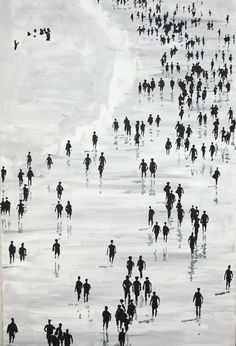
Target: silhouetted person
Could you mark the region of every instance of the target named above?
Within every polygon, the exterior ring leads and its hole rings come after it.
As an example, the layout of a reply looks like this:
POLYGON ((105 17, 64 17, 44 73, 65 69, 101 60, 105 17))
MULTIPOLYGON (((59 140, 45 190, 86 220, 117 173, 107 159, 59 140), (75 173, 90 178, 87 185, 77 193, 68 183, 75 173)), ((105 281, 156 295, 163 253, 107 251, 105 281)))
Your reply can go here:
POLYGON ((103 331, 105 328, 106 332, 108 329, 109 323, 111 320, 111 314, 108 310, 108 308, 109 307, 105 306, 105 309, 102 314, 103 322, 103 331))
POLYGON ((162 230, 163 232, 163 240, 167 242, 167 240, 169 232, 169 227, 168 227, 166 222, 164 222, 164 225, 162 230))
POLYGON ((13 243, 13 241, 10 242, 9 251, 10 263, 14 262, 12 263, 14 263, 15 258, 16 248, 13 243))
POLYGON ((151 177, 154 177, 155 179, 155 173, 157 169, 157 167, 156 163, 155 163, 153 158, 152 158, 149 166, 150 174, 151 172, 151 177))
POLYGON ((46 161, 48 169, 51 169, 51 167, 53 163, 52 159, 50 155, 49 153, 46 159, 46 161))
POLYGON ((153 228, 152 232, 153 231, 155 235, 155 240, 157 243, 158 236, 160 232, 160 225, 159 227, 158 223, 157 221, 153 227, 153 228))
POLYGON ((142 256, 139 256, 139 261, 138 259, 137 266, 140 274, 140 278, 144 277, 143 276, 142 272, 146 269, 146 263, 142 258, 142 256))
POLYGON ((139 280, 138 281, 139 277, 137 276, 136 275, 135 280, 133 283, 133 292, 135 296, 135 301, 136 305, 138 302, 138 298, 140 294, 140 292, 142 288, 142 286, 139 280))
POLYGON ((91 286, 88 282, 88 279, 85 279, 85 283, 83 284, 84 296, 84 302, 88 302, 88 297, 90 292, 91 286))
POLYGON ((9 344, 14 343, 16 333, 18 333, 18 329, 16 324, 15 323, 14 318, 11 318, 11 323, 8 325, 7 330, 7 334, 9 334, 9 344))
POLYGON ((62 185, 61 186, 61 182, 59 182, 56 188, 57 194, 58 199, 61 199, 62 193, 64 189, 62 185))
POLYGON ((71 219, 72 213, 72 207, 69 200, 68 202, 67 200, 67 206, 66 204, 65 210, 67 214, 67 218, 71 219))
POLYGON ((166 199, 168 199, 168 197, 170 194, 171 189, 170 182, 167 182, 167 183, 164 188, 163 190, 165 191, 166 195, 166 199))
POLYGON ((11 203, 8 199, 8 197, 6 197, 5 202, 5 209, 6 215, 8 213, 10 216, 11 203))
POLYGON ((181 200, 182 194, 184 194, 184 190, 181 185, 182 184, 179 184, 176 190, 176 194, 178 195, 178 199, 181 200))
POLYGON ((129 276, 127 275, 125 280, 124 280, 122 284, 124 291, 124 298, 126 303, 126 301, 127 297, 129 302, 130 300, 130 289, 132 285, 132 284, 129 279, 129 276))
POLYGON ((200 221, 202 225, 202 230, 205 231, 206 231, 208 222, 209 222, 209 217, 206 213, 206 211, 203 211, 203 213, 201 217, 200 221))
POLYGON ((22 170, 23 169, 20 169, 18 175, 19 185, 20 187, 23 183, 23 178, 24 174, 22 170))
POLYGON ((72 147, 69 139, 66 144, 65 151, 66 149, 66 154, 69 158, 71 154, 71 149, 72 147))
POLYGON ((152 296, 150 300, 150 304, 152 308, 152 317, 157 316, 157 310, 160 303, 160 298, 157 296, 155 291, 154 291, 152 296))
POLYGON ((193 298, 193 302, 195 302, 196 310, 196 317, 200 317, 201 315, 201 306, 203 302, 203 297, 201 293, 200 292, 200 288, 197 288, 197 293, 196 291, 193 298))
POLYGON ((69 334, 69 329, 66 329, 66 331, 63 335, 64 345, 67 346, 71 346, 69 345, 73 344, 73 338, 71 334, 69 334))
POLYGON ((86 173, 89 169, 89 167, 92 161, 91 160, 89 156, 89 155, 88 153, 85 159, 84 158, 83 164, 85 164, 86 169, 86 173))
POLYGON ((232 266, 228 265, 228 269, 225 272, 224 276, 224 280, 226 280, 226 290, 229 290, 230 289, 230 285, 233 277, 233 272, 231 271, 231 267, 232 266))
POLYGON ((152 291, 152 285, 150 281, 149 282, 149 277, 146 277, 144 282, 143 284, 143 288, 145 297, 145 301, 147 304, 147 298, 151 296, 150 295, 152 291))
POLYGON ((24 243, 22 243, 20 248, 19 249, 20 261, 22 261, 20 262, 25 261, 25 257, 27 256, 27 251, 25 247, 24 248, 24 243))
POLYGON ((120 343, 120 346, 124 346, 125 344, 125 337, 126 335, 123 327, 122 330, 119 332, 118 339, 120 343))
POLYGON ((58 239, 55 239, 55 243, 54 243, 52 248, 52 252, 54 252, 55 259, 57 256, 59 259, 60 253, 60 244, 58 243, 58 239))
POLYGON ((148 225, 152 227, 153 225, 153 219, 155 212, 151 207, 152 206, 149 206, 148 217, 148 225))
POLYGON ((114 132, 117 132, 119 128, 119 124, 116 118, 115 118, 112 126, 114 130, 114 132))
POLYGON ((167 138, 167 140, 165 144, 166 154, 169 155, 170 153, 170 149, 172 148, 172 144, 169 138, 167 138))
POLYGON ((128 276, 130 277, 132 275, 132 271, 134 266, 134 262, 132 260, 132 256, 130 256, 129 255, 128 260, 126 264, 126 267, 128 271, 128 276))
POLYGON ((191 250, 191 254, 195 253, 194 252, 194 249, 196 240, 194 235, 193 233, 193 231, 188 239, 188 242, 191 250))
POLYGON ((218 184, 218 180, 221 174, 220 173, 218 169, 218 167, 217 167, 212 177, 214 180, 215 178, 216 187, 218 184))
POLYGON ((46 336, 48 343, 49 346, 51 346, 52 342, 52 337, 55 327, 51 324, 51 320, 49 318, 48 323, 49 324, 45 325, 44 330, 46 332, 46 336))
POLYGON ((6 176, 7 172, 4 165, 3 167, 2 165, 1 174, 2 183, 4 183, 6 176))
POLYGON ((106 164, 106 160, 103 152, 101 152, 101 154, 99 158, 100 165, 101 164, 104 166, 106 164))
POLYGON ((58 341, 58 345, 61 344, 61 346, 63 345, 63 334, 62 327, 62 323, 59 323, 59 326, 56 328, 55 335, 57 337, 58 341))
POLYGON ((63 206, 61 204, 59 200, 55 208, 55 212, 57 212, 57 218, 62 217, 63 206))
POLYGON ((139 169, 141 169, 141 176, 144 177, 142 176, 146 177, 146 173, 148 169, 148 168, 147 164, 144 160, 143 158, 139 166, 139 169))
POLYGON ((23 217, 24 211, 24 203, 23 205, 22 200, 20 200, 18 206, 17 204, 18 216, 19 219, 23 217))
POLYGON ((79 301, 80 299, 83 286, 83 284, 80 279, 80 276, 78 276, 78 280, 76 282, 74 291, 77 292, 78 300, 79 301))
POLYGON ((32 162, 32 157, 30 152, 28 152, 27 159, 27 167, 29 168, 31 166, 32 162))
POLYGON ((34 174, 31 167, 29 167, 29 169, 27 173, 28 182, 28 186, 31 186, 32 184, 32 179, 34 176, 34 174))
POLYGON ((110 264, 111 263, 113 263, 116 252, 116 246, 113 244, 113 240, 111 240, 109 245, 108 246, 107 250, 107 254, 109 257, 110 264))
POLYGON ((96 150, 98 139, 98 137, 96 133, 97 132, 93 132, 92 140, 93 146, 96 150))
POLYGON ((27 201, 28 199, 29 193, 29 189, 26 184, 24 184, 23 191, 23 201, 27 201))

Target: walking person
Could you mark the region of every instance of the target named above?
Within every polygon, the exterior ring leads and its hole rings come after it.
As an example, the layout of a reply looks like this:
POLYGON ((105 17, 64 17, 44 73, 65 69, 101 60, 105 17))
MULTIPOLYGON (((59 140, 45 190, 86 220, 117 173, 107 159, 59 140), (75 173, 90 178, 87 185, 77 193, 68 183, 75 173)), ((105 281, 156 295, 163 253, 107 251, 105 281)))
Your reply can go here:
POLYGON ((19 249, 20 261, 22 261, 20 262, 25 261, 25 257, 27 256, 27 251, 25 247, 24 248, 24 243, 22 243, 20 248, 19 249))
POLYGON ((91 288, 91 286, 88 282, 88 279, 85 279, 85 283, 83 284, 84 296, 84 302, 88 302, 88 299, 91 288))
POLYGON ((14 245, 13 241, 10 242, 9 250, 10 264, 13 262, 13 264, 15 259, 16 247, 14 245))
POLYGON ((49 346, 51 346, 52 342, 52 337, 55 327, 51 324, 51 320, 49 318, 48 323, 49 324, 45 325, 44 330, 46 332, 46 336, 47 340, 49 346))
POLYGON ((148 217, 148 225, 152 227, 153 225, 153 219, 155 212, 151 207, 152 206, 149 206, 148 217))
POLYGON ((108 306, 105 306, 104 310, 102 314, 103 322, 103 331, 105 328, 106 332, 108 329, 109 323, 111 320, 111 314, 108 310, 108 306))
POLYGON ((229 292, 231 282, 233 278, 233 272, 231 271, 231 267, 229 264, 227 269, 228 270, 226 270, 224 275, 224 279, 226 282, 226 291, 228 290, 229 292))
POLYGON ((150 304, 152 308, 152 317, 157 316, 157 311, 158 307, 160 304, 160 298, 157 296, 155 291, 154 291, 150 301, 150 304))
POLYGON ((216 187, 218 184, 218 180, 221 174, 218 169, 218 167, 217 167, 213 175, 212 176, 213 179, 215 179, 216 187))
POLYGON ((56 260, 56 256, 58 259, 60 255, 60 244, 58 243, 58 239, 55 239, 55 243, 54 243, 52 248, 52 252, 54 252, 54 256, 56 260))
POLYGON ((77 296, 79 302, 80 299, 83 286, 83 284, 80 279, 80 276, 78 276, 78 280, 76 282, 74 292, 77 292, 77 296))
POLYGON ((9 344, 14 343, 16 333, 18 333, 18 328, 14 320, 14 318, 11 318, 11 322, 12 323, 8 324, 7 330, 7 334, 9 334, 9 344))
POLYGON ((109 256, 109 260, 112 265, 113 263, 116 252, 116 247, 113 243, 113 240, 111 240, 109 245, 107 249, 107 255, 109 256))
POLYGON ((201 316, 201 307, 203 303, 203 297, 200 291, 200 288, 197 288, 197 290, 194 295, 193 300, 194 303, 195 301, 196 312, 196 316, 197 318, 201 316))

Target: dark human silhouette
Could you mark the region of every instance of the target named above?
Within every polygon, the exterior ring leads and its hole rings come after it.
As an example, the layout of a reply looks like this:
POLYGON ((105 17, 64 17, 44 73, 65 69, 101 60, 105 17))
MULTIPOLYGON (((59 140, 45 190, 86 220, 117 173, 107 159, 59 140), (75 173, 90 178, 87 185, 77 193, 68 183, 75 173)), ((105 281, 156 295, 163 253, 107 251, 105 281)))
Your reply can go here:
POLYGON ((23 169, 20 169, 18 175, 19 185, 20 187, 23 183, 23 178, 24 174, 22 170, 23 169))
POLYGON ((157 242, 158 236, 160 232, 160 225, 159 227, 158 223, 157 221, 153 227, 152 232, 154 232, 155 238, 155 242, 157 242))
POLYGON ((139 280, 138 281, 139 277, 137 276, 135 276, 135 281, 133 283, 132 288, 133 286, 133 291, 135 298, 135 302, 137 305, 138 301, 138 298, 140 294, 142 287, 142 286, 139 280))
POLYGON ((65 210, 67 214, 67 218, 71 219, 72 213, 72 206, 70 202, 71 201, 67 201, 67 206, 66 204, 65 210))
POLYGON ((103 313, 102 311, 103 325, 103 331, 105 328, 106 332, 108 329, 109 323, 111 320, 111 314, 108 310, 108 306, 105 306, 103 313))
POLYGON ((144 160, 143 158, 139 166, 139 169, 141 169, 141 177, 143 177, 141 178, 146 177, 146 173, 148 169, 148 168, 147 164, 144 160))
POLYGON ((62 187, 60 180, 56 188, 57 193, 57 197, 60 201, 62 195, 63 189, 64 191, 63 185, 62 187))
POLYGON ((58 243, 58 239, 55 239, 55 243, 54 243, 52 248, 52 252, 54 252, 54 256, 56 260, 56 256, 58 259, 60 255, 60 244, 58 243))
POLYGON ((14 262, 12 263, 14 263, 15 259, 16 248, 14 244, 13 245, 13 241, 11 241, 11 242, 8 249, 9 251, 10 263, 14 262))
POLYGON ((212 176, 213 179, 215 179, 216 187, 218 184, 218 180, 221 174, 218 169, 218 167, 217 167, 213 175, 212 176))
POLYGON ((83 164, 85 164, 86 169, 86 173, 89 169, 89 167, 92 161, 91 160, 89 156, 89 155, 88 153, 85 159, 84 158, 83 164))
POLYGON ((51 320, 49 318, 48 323, 49 324, 45 325, 44 330, 46 332, 46 336, 47 340, 49 346, 51 346, 52 342, 52 337, 55 327, 51 324, 51 320))
POLYGON ((29 189, 26 184, 24 184, 23 191, 23 201, 25 201, 25 203, 28 199, 29 193, 29 189))
POLYGON ((126 267, 128 271, 128 276, 130 277, 132 275, 132 271, 134 266, 134 262, 132 260, 132 256, 130 256, 129 255, 128 260, 126 264, 126 267))
POLYGON ((152 317, 157 316, 157 310, 160 303, 160 298, 157 296, 155 291, 154 291, 152 296, 150 300, 150 304, 152 308, 152 317))
POLYGON ((169 232, 169 227, 168 227, 166 222, 164 222, 164 225, 162 230, 163 232, 163 240, 167 242, 167 240, 169 232))
POLYGON ((24 203, 23 205, 22 200, 20 200, 18 206, 17 204, 18 216, 19 219, 23 217, 24 211, 24 203))
POLYGON ((151 296, 150 295, 152 291, 152 285, 150 281, 149 282, 149 277, 146 277, 144 283, 143 282, 143 287, 145 298, 145 303, 147 303, 147 298, 151 296))
POLYGON ((70 157, 72 148, 72 146, 70 142, 70 140, 68 140, 65 147, 66 153, 67 156, 70 157))
POLYGON ((130 289, 132 285, 132 284, 129 279, 129 275, 127 275, 125 280, 123 281, 122 286, 124 290, 124 298, 126 303, 127 297, 129 302, 130 300, 130 289))
POLYGON ((63 344, 63 334, 62 327, 62 323, 59 323, 58 327, 56 328, 55 335, 57 339, 57 344, 58 346, 62 346, 63 344))
POLYGON ((153 219, 155 212, 151 207, 152 206, 149 206, 148 215, 148 225, 152 227, 153 225, 153 219))
POLYGON ((3 167, 2 165, 1 174, 2 183, 4 183, 6 176, 7 172, 4 165, 3 167))
POLYGON ((20 262, 25 261, 25 257, 27 256, 27 251, 25 247, 24 248, 24 243, 22 243, 20 248, 19 249, 20 261, 22 261, 20 262))
POLYGON ((140 278, 144 277, 143 276, 142 272, 146 269, 146 262, 143 260, 141 255, 140 254, 139 259, 137 262, 137 266, 140 274, 140 278))
POLYGON ((84 296, 84 302, 88 302, 89 293, 90 293, 91 286, 88 282, 88 279, 85 279, 85 283, 83 284, 84 296))
POLYGON ((28 186, 31 186, 32 184, 32 179, 34 176, 34 174, 31 167, 29 167, 29 169, 27 173, 28 182, 28 186))
POLYGON ((57 218, 61 218, 62 216, 63 207, 60 202, 59 200, 55 208, 55 212, 57 212, 57 218))
POLYGON ((226 290, 229 290, 230 289, 230 285, 233 278, 233 272, 231 271, 231 267, 229 264, 227 269, 228 270, 226 270, 224 275, 224 279, 226 282, 226 290))
POLYGON ((7 329, 7 334, 9 334, 9 344, 14 343, 16 333, 18 333, 18 328, 14 320, 14 318, 11 318, 11 322, 12 323, 8 324, 7 329))
POLYGON ((69 334, 69 329, 66 329, 66 331, 63 335, 64 345, 67 346, 71 346, 69 345, 73 344, 73 338, 71 334, 69 334))
POLYGON ((193 298, 193 302, 195 302, 196 310, 196 317, 200 317, 201 315, 201 307, 203 303, 203 297, 201 293, 200 292, 200 288, 197 288, 197 293, 196 291, 193 298))
POLYGON ((113 240, 111 240, 109 246, 108 244, 107 253, 108 257, 109 255, 109 260, 112 265, 113 263, 116 252, 116 247, 113 243, 113 240))
POLYGON ((77 292, 78 302, 80 299, 83 286, 83 284, 80 279, 80 276, 78 276, 78 280, 76 282, 74 291, 77 292))
POLYGON ((126 334, 124 330, 124 329, 123 327, 119 333, 118 338, 120 345, 120 346, 124 346, 125 344, 125 340, 126 334))
POLYGON ((195 253, 194 252, 194 249, 196 241, 195 237, 193 233, 193 231, 188 239, 188 242, 191 250, 191 254, 195 253))
POLYGON ((49 153, 46 159, 47 168, 50 169, 51 169, 51 167, 53 163, 52 159, 50 154, 49 153))

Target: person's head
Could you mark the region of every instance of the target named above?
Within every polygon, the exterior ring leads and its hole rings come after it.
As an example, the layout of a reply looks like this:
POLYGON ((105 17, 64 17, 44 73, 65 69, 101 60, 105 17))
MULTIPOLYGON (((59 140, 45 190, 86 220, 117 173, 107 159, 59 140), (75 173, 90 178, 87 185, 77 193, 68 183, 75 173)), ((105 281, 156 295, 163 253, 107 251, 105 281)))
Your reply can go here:
POLYGON ((105 310, 108 310, 108 306, 105 306, 105 310))
POLYGON ((59 186, 61 184, 60 180, 59 182, 59 186))
POLYGON ((164 225, 166 225, 166 222, 164 222, 164 225))
POLYGON ((197 291, 200 292, 200 288, 197 288, 197 291))
POLYGON ((142 256, 140 254, 139 259, 142 259, 142 256))
POLYGON ((228 265, 228 269, 232 268, 231 267, 231 265, 228 265))
POLYGON ((22 202, 21 198, 20 200, 20 204, 22 202))
POLYGON ((104 154, 102 151, 101 153, 102 157, 104 154))
POLYGON ((58 241, 58 239, 55 239, 56 244, 58 241))
POLYGON ((80 280, 80 276, 78 276, 78 280, 80 280))
POLYGON ((48 319, 48 323, 50 324, 51 323, 51 319, 48 319))
POLYGON ((138 280, 139 277, 137 276, 135 276, 135 280, 138 280))
POLYGON ((126 279, 129 279, 129 276, 127 274, 126 279))
POLYGON ((2 166, 2 169, 6 168, 4 167, 6 166, 2 166))
POLYGON ((131 260, 132 258, 132 256, 127 257, 131 260))
POLYGON ((14 323, 14 318, 11 318, 12 323, 14 323))
POLYGON ((87 154, 87 157, 89 157, 89 154, 87 154))
POLYGON ((69 333, 69 329, 66 329, 66 333, 68 334, 69 333))
POLYGON ((86 284, 88 280, 89 279, 85 279, 86 284))
POLYGON ((21 246, 24 247, 24 243, 21 243, 21 246))
POLYGON ((149 277, 144 278, 147 280, 149 280, 149 277))
POLYGON ((62 325, 62 323, 59 323, 59 327, 63 326, 62 325))
POLYGON ((158 222, 156 222, 156 225, 158 225, 158 222))
POLYGON ((110 244, 113 244, 113 240, 109 241, 112 243, 110 244))
POLYGON ((149 206, 149 209, 151 209, 151 206, 149 206))
POLYGON ((154 290, 153 295, 156 295, 156 292, 154 290))

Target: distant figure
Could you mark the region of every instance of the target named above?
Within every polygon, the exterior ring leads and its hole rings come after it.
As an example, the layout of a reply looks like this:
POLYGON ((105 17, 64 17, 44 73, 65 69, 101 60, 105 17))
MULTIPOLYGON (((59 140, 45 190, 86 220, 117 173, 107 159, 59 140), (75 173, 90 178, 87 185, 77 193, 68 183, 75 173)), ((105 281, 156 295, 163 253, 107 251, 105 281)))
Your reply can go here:
POLYGON ((63 186, 62 187, 60 180, 56 188, 57 194, 57 198, 60 199, 61 199, 62 193, 64 189, 63 186))
POLYGON ((15 338, 15 334, 18 333, 18 329, 17 326, 14 321, 14 318, 11 318, 11 323, 8 325, 7 330, 7 334, 9 334, 9 344, 14 343, 15 338))
POLYGON ((155 163, 153 158, 152 158, 149 166, 150 174, 151 172, 151 177, 155 178, 155 173, 157 169, 157 164, 155 163))
POLYGON ((31 167, 29 167, 29 169, 27 173, 28 182, 28 186, 31 186, 32 184, 32 179, 34 176, 34 174, 31 167))
POLYGON ((132 260, 132 256, 129 256, 128 259, 126 266, 128 271, 128 276, 130 277, 132 275, 132 271, 134 266, 134 262, 132 260))
POLYGON ((144 277, 143 276, 142 273, 144 269, 145 271, 146 267, 146 263, 142 258, 142 256, 139 256, 139 261, 138 259, 137 266, 140 274, 140 278, 144 277))
POLYGON ((141 178, 146 177, 146 173, 148 169, 148 168, 147 164, 144 160, 143 158, 139 166, 139 169, 141 169, 141 177, 143 177, 141 178))
POLYGON ((145 303, 147 303, 147 298, 151 296, 150 295, 152 291, 152 285, 150 281, 149 282, 149 277, 146 277, 144 282, 143 284, 143 288, 145 296, 145 303))
POLYGON ((23 191, 23 198, 24 196, 23 201, 27 201, 28 199, 29 193, 29 189, 26 184, 24 184, 23 191))
POLYGON ((55 208, 55 212, 57 212, 57 218, 61 218, 62 217, 62 213, 63 207, 60 203, 60 202, 59 200, 55 208))
POLYGON ((18 216, 19 219, 23 217, 24 211, 24 203, 23 205, 22 200, 20 200, 18 206, 17 204, 18 216))
POLYGON ((46 332, 46 336, 48 343, 49 346, 51 346, 52 342, 52 337, 55 327, 51 324, 51 320, 49 318, 48 323, 49 324, 45 325, 44 330, 46 332))
POLYGON ((201 315, 201 306, 203 303, 203 297, 201 293, 200 292, 200 288, 197 288, 197 293, 196 291, 193 298, 193 302, 195 302, 196 310, 196 317, 200 317, 201 315))
POLYGON ((114 130, 114 132, 117 132, 119 128, 119 124, 116 118, 115 118, 112 126, 114 130))
POLYGON ((60 244, 58 243, 58 239, 55 239, 55 243, 54 243, 52 248, 52 252, 54 252, 55 260, 57 256, 59 259, 60 253, 60 244))
POLYGON ((111 264, 113 263, 116 252, 116 247, 113 243, 113 239, 112 241, 111 239, 110 244, 107 249, 107 255, 109 256, 109 260, 111 264))
POLYGON ((167 240, 169 232, 169 227, 168 227, 166 222, 164 222, 163 231, 163 240, 167 242, 167 240))
POLYGON ((105 329, 107 332, 109 323, 111 320, 111 314, 108 310, 108 308, 109 307, 105 306, 105 309, 102 314, 103 322, 103 330, 105 329))
POLYGON ((218 180, 221 174, 218 169, 218 167, 217 167, 212 177, 214 180, 215 178, 216 187, 218 184, 218 180))
POLYGON ((67 214, 67 218, 71 219, 72 213, 72 204, 71 206, 70 201, 67 201, 67 206, 66 204, 65 210, 67 214))
POLYGON ((138 300, 138 298, 140 294, 142 287, 142 286, 139 280, 138 281, 139 277, 137 276, 135 276, 135 281, 133 283, 133 290, 135 297, 135 302, 137 306, 138 300))
POLYGON ((47 166, 48 170, 49 168, 50 170, 53 163, 52 159, 50 155, 49 153, 46 159, 47 166))
POLYGON ((188 239, 188 242, 191 250, 191 254, 195 253, 194 252, 194 249, 196 241, 195 237, 193 233, 193 231, 188 239))
POLYGON ((62 323, 59 323, 59 326, 56 328, 55 335, 57 339, 57 346, 59 346, 60 343, 61 345, 62 346, 63 344, 63 334, 62 327, 62 323))
POLYGON ((155 291, 154 291, 150 301, 150 304, 152 308, 152 317, 157 316, 157 310, 160 303, 160 298, 157 296, 155 291))
POLYGON ((14 263, 15 258, 16 248, 13 243, 13 241, 10 242, 9 250, 10 264, 13 262, 14 263))
POLYGON ((27 159, 27 166, 28 168, 31 167, 32 161, 32 157, 30 152, 28 152, 27 159))
POLYGON ((20 169, 18 175, 19 185, 20 187, 23 183, 23 178, 24 174, 22 170, 23 169, 20 169))
POLYGON ((4 166, 2 166, 1 173, 2 184, 3 183, 4 183, 6 176, 7 171, 6 170, 4 166))
POLYGON ((124 346, 125 344, 125 335, 126 335, 124 331, 124 328, 122 328, 120 332, 119 331, 118 339, 120 343, 120 346, 124 346))
POLYGON ((63 336, 64 341, 64 345, 67 346, 71 346, 69 345, 73 344, 73 338, 71 334, 69 334, 69 329, 66 329, 66 331, 63 336))
POLYGON ((89 167, 92 161, 91 160, 89 156, 89 155, 88 153, 85 159, 84 158, 83 164, 85 164, 86 170, 87 173, 89 169, 89 167))
POLYGON ((132 284, 129 279, 129 276, 127 275, 125 280, 124 280, 122 284, 124 291, 124 298, 126 303, 127 297, 129 302, 130 300, 130 289, 132 285, 132 284))
POLYGON ((78 276, 78 281, 77 279, 75 286, 75 290, 73 291, 77 292, 78 300, 79 302, 83 286, 83 284, 80 280, 80 276, 78 276))
POLYGON ((148 217, 148 225, 152 227, 153 225, 153 219, 155 212, 151 207, 152 206, 149 206, 148 217))
POLYGON ((226 290, 229 290, 230 289, 230 285, 233 277, 233 272, 231 271, 231 267, 232 266, 228 265, 228 269, 225 272, 224 276, 224 280, 226 280, 226 290))
POLYGON ((98 137, 95 131, 93 133, 92 140, 93 146, 96 150, 98 139, 98 137))
POLYGON ((24 243, 22 243, 20 248, 19 249, 20 261, 22 261, 20 262, 25 261, 25 257, 27 256, 27 251, 25 247, 24 248, 24 243))
POLYGON ((158 236, 160 232, 160 225, 159 227, 158 222, 156 222, 154 226, 152 231, 154 232, 155 236, 155 242, 157 242, 158 236))
POLYGON ((83 284, 84 296, 84 302, 88 302, 88 297, 90 292, 91 286, 88 282, 88 279, 85 279, 85 283, 83 284))
POLYGON ((66 154, 69 158, 71 154, 71 149, 72 147, 69 139, 66 144, 65 151, 66 149, 66 154))

